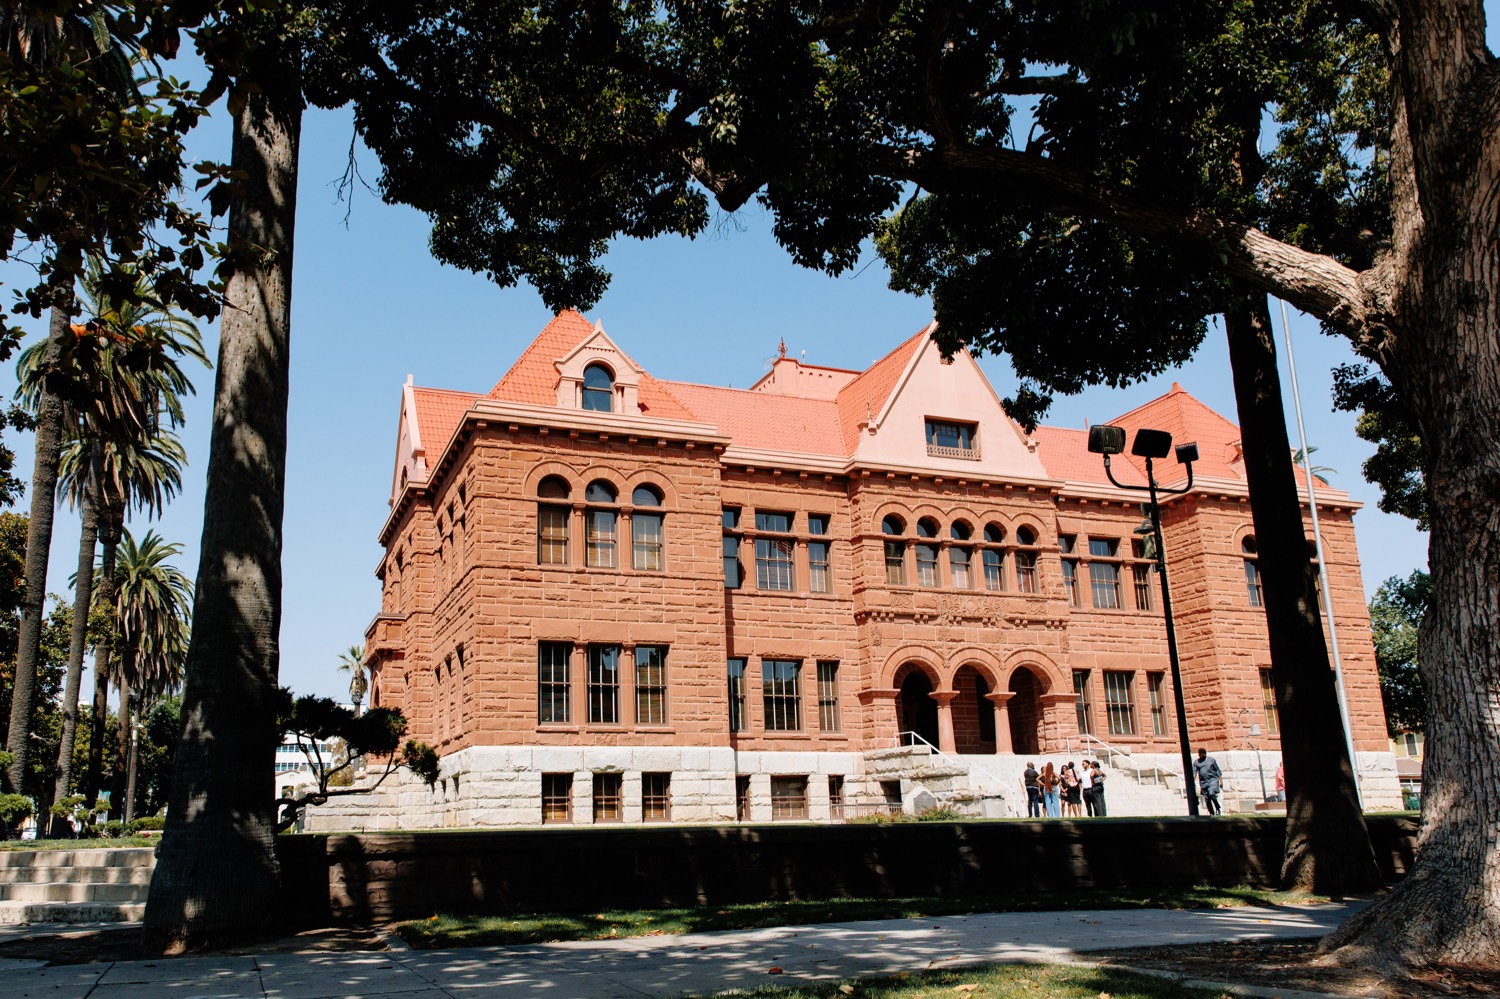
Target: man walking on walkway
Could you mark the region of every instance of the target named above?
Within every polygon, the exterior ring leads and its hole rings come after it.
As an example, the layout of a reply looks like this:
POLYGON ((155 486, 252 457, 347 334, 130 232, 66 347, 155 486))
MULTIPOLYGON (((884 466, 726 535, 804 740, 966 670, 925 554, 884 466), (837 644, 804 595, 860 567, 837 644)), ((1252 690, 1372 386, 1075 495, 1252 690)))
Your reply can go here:
POLYGON ((1206 750, 1200 747, 1198 751, 1198 758, 1193 765, 1202 798, 1210 815, 1220 814, 1222 810, 1219 798, 1222 774, 1221 768, 1215 759, 1207 755, 1206 750))

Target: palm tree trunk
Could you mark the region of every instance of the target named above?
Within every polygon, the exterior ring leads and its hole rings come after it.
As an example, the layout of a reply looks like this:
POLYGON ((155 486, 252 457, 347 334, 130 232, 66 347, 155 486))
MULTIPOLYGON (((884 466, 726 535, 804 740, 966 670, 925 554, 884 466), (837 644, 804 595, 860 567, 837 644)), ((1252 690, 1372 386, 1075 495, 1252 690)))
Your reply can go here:
POLYGON ((134 666, 132 650, 127 649, 122 656, 117 679, 119 694, 119 709, 116 729, 117 763, 111 781, 111 816, 123 821, 126 808, 125 798, 130 744, 130 735, 132 692, 131 676, 134 666))
MULTIPOLYGON (((6 773, 11 790, 21 794, 28 762, 30 729, 44 608, 64 414, 61 398, 44 388, 35 435, 35 456, 25 569, 25 590, 21 607, 16 664, 6 748, 14 755, 6 773)), ((43 364, 44 371, 51 371, 59 363, 71 332, 71 281, 65 286, 54 285, 49 337, 43 364)))
MULTIPOLYGON (((94 692, 90 723, 89 759, 85 779, 80 791, 87 802, 95 804, 103 779, 103 755, 106 730, 108 688, 113 668, 113 628, 112 615, 105 615, 108 625, 106 634, 100 637, 94 664, 94 692)), ((113 607, 116 587, 115 576, 116 553, 122 530, 123 515, 107 505, 102 512, 102 547, 97 602, 104 607, 113 607)))
POLYGON ((135 818, 135 806, 137 790, 138 764, 138 731, 140 708, 133 705, 130 714, 130 723, 127 764, 126 768, 127 774, 123 820, 127 824, 135 818))
POLYGON ((1381 877, 1355 788, 1316 591, 1316 572, 1310 560, 1288 437, 1272 327, 1265 292, 1242 285, 1224 314, 1253 522, 1258 548, 1288 796, 1287 834, 1281 876, 1284 889, 1332 893, 1364 890, 1380 885, 1381 877))
MULTIPOLYGON (((71 793, 72 769, 83 661, 87 638, 87 629, 93 590, 93 566, 98 533, 97 498, 97 478, 103 450, 98 442, 92 442, 90 450, 89 480, 85 487, 81 512, 82 522, 68 660, 62 707, 62 730, 58 753, 54 800, 60 801, 71 793)), ((53 818, 52 837, 66 836, 70 828, 62 815, 53 818)))
POLYGON ((200 559, 182 703, 183 728, 175 758, 166 825, 145 913, 145 945, 174 952, 265 931, 272 924, 279 894, 273 761, 278 735, 273 724, 279 667, 282 524, 284 501, 292 271, 298 148, 302 110, 300 56, 272 34, 258 52, 260 91, 248 95, 236 114, 231 164, 244 178, 232 193, 229 216, 230 260, 238 263, 228 278, 220 344, 200 559))

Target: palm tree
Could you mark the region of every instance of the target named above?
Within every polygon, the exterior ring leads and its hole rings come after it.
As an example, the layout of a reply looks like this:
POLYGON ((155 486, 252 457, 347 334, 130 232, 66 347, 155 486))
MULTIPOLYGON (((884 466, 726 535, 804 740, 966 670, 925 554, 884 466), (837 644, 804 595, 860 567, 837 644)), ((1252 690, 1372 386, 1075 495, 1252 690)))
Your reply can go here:
MULTIPOLYGON (((182 396, 194 390, 177 359, 185 355, 208 364, 196 326, 154 302, 143 282, 134 289, 140 301, 123 302, 108 293, 99 261, 88 260, 81 292, 89 323, 72 327, 73 336, 53 367, 46 366, 52 343, 34 345, 22 354, 18 367, 18 400, 37 411, 50 391, 61 400, 67 439, 56 462, 64 497, 82 512, 83 528, 81 534, 56 783, 58 799, 71 793, 72 748, 75 740, 77 704, 94 578, 92 570, 98 537, 104 538, 104 566, 99 578, 103 603, 112 602, 114 552, 126 512, 132 507, 154 517, 180 486, 180 469, 187 457, 177 437, 161 425, 163 416, 172 427, 183 423, 182 396)), ((96 657, 93 728, 84 797, 92 799, 99 786, 111 643, 101 642, 96 657)))
POLYGON ((351 673, 349 692, 356 716, 360 713, 361 704, 368 689, 368 681, 362 644, 352 644, 340 657, 340 662, 337 668, 341 672, 351 673))
MULTIPOLYGON (((49 331, 39 359, 41 389, 36 407, 35 453, 25 572, 26 585, 19 626, 12 702, 6 744, 13 756, 6 775, 12 788, 19 791, 26 768, 50 549, 59 450, 62 442, 65 416, 63 400, 53 382, 70 342, 75 298, 70 268, 57 265, 50 282, 51 309, 49 331)), ((78 63, 77 53, 89 52, 87 71, 122 104, 140 98, 131 75, 128 39, 120 33, 120 23, 100 4, 79 4, 67 12, 19 9, 15 4, 0 8, 0 47, 12 61, 42 68, 70 59, 78 63)), ((75 246, 54 248, 54 256, 59 262, 68 259, 76 266, 80 250, 75 246)))
POLYGON ((121 694, 119 729, 121 757, 129 776, 123 784, 123 820, 133 819, 136 769, 133 733, 139 710, 180 687, 190 631, 192 587, 185 574, 165 560, 182 552, 179 545, 167 543, 151 530, 138 542, 125 530, 119 547, 114 621, 120 660, 118 675, 121 694))

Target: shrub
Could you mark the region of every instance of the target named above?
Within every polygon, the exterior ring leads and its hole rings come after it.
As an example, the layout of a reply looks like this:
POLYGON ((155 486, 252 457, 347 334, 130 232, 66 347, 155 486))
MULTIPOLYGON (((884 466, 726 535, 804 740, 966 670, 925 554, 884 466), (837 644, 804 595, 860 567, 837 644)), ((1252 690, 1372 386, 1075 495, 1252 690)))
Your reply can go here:
POLYGON ((132 834, 147 830, 160 830, 164 828, 165 819, 161 816, 145 816, 132 820, 128 825, 128 832, 132 834))
POLYGON ((33 813, 34 805, 31 799, 25 795, 13 794, 0 794, 0 830, 4 830, 4 835, 8 837, 19 827, 21 823, 33 813))
POLYGON ((964 819, 965 815, 949 805, 939 805, 928 808, 916 814, 915 820, 919 822, 940 821, 956 821, 964 819))
POLYGON ((112 838, 116 838, 122 836, 125 831, 125 826, 123 822, 119 820, 109 820, 103 824, 103 833, 105 837, 112 838))
POLYGON ((911 821, 911 817, 901 812, 879 811, 871 813, 852 817, 847 820, 849 824, 872 824, 877 825, 905 823, 911 821))

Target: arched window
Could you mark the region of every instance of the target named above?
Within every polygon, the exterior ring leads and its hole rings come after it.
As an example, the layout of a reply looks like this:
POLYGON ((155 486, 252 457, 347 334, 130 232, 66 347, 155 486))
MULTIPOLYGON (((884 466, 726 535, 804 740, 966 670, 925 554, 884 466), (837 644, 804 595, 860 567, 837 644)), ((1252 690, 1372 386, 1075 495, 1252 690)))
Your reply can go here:
POLYGON ((1004 566, 1005 553, 1003 547, 1006 535, 1004 528, 998 524, 990 523, 985 526, 983 536, 985 547, 982 552, 985 584, 986 589, 992 591, 1003 591, 1005 587, 1004 566))
POLYGON ((950 576, 951 584, 954 588, 967 589, 972 585, 970 572, 971 552, 966 543, 970 540, 972 533, 970 526, 964 521, 955 521, 950 527, 950 535, 954 542, 950 548, 950 576))
POLYGON ((1249 605, 1255 607, 1264 607, 1262 583, 1258 567, 1258 547, 1254 535, 1246 535, 1241 544, 1249 605))
POLYGON ((1025 526, 1017 527, 1015 536, 1016 540, 1015 563, 1018 590, 1020 593, 1035 594, 1040 592, 1036 572, 1037 555, 1035 548, 1037 541, 1037 534, 1032 528, 1025 526))
POLYGON ((587 487, 584 499, 589 506, 585 511, 586 533, 586 565, 591 568, 614 568, 616 564, 617 510, 613 508, 618 495, 614 487, 604 480, 596 480, 587 487), (600 508, 600 504, 608 504, 610 508, 600 508))
POLYGON ((569 483, 559 476, 549 475, 538 484, 537 555, 538 564, 555 565, 569 565, 569 524, 571 512, 566 502, 570 493, 569 483))
POLYGON ((654 486, 642 485, 635 488, 632 495, 633 512, 632 523, 633 568, 642 571, 659 571, 663 569, 663 543, 662 539, 663 517, 661 510, 663 500, 662 495, 654 486))
POLYGON ((882 523, 882 532, 887 536, 884 547, 887 583, 891 585, 906 585, 905 572, 905 540, 898 540, 905 532, 905 522, 899 517, 893 515, 885 517, 882 523))
POLYGON ((613 412, 614 390, 613 377, 610 371, 601 364, 591 364, 585 368, 583 377, 582 398, 582 409, 604 412, 613 412))
MULTIPOLYGON (((919 585, 926 587, 938 587, 938 548, 936 544, 919 542, 916 546, 916 555, 917 577, 919 585)), ((918 521, 917 532, 919 538, 936 539, 938 532, 938 523, 931 518, 923 518, 918 521)))

